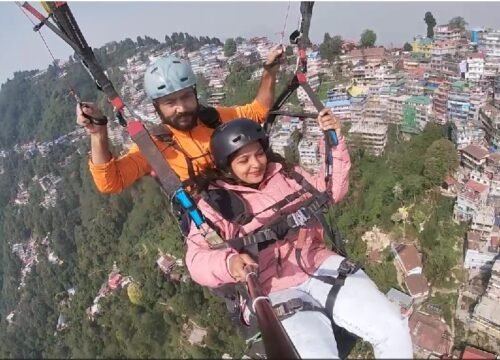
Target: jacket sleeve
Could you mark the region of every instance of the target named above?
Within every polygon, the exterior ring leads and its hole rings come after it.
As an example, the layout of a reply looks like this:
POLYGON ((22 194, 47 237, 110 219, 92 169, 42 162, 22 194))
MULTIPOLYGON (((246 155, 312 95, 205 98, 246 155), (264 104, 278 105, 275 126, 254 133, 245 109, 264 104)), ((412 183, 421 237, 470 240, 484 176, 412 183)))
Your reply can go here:
POLYGON ((218 107, 216 108, 219 113, 222 122, 227 122, 234 119, 244 117, 252 120, 259 123, 263 123, 267 116, 269 109, 256 100, 252 101, 254 102, 245 105, 232 107, 218 107))
MULTIPOLYGON (((192 222, 190 231, 187 237, 187 242, 186 265, 190 273, 192 279, 200 285, 215 288, 230 283, 236 283, 236 281, 230 274, 226 263, 228 257, 232 254, 238 254, 235 250, 230 248, 216 249, 211 249, 204 237, 192 222)), ((221 229, 227 228, 227 222, 212 212, 208 206, 204 206, 204 202, 200 201, 198 205, 204 216, 208 218, 221 229)), ((224 238, 224 233, 220 235, 224 238)))
MULTIPOLYGON (((343 136, 338 137, 339 142, 338 145, 332 147, 333 167, 332 165, 331 191, 334 202, 338 202, 344 198, 348 191, 349 185, 349 174, 351 166, 351 162, 348 150, 343 136)), ((312 175, 300 167, 295 169, 306 178, 305 179, 318 189, 320 191, 324 191, 326 190, 324 178, 326 173, 325 156, 325 140, 319 140, 319 149, 321 165, 320 171, 316 174, 312 175)))
POLYGON ((89 164, 90 172, 99 191, 103 193, 117 193, 122 191, 133 183, 138 179, 151 171, 151 167, 139 150, 139 148, 134 144, 130 149, 128 153, 118 158, 113 157, 109 162, 102 164, 95 164, 89 159, 89 164))

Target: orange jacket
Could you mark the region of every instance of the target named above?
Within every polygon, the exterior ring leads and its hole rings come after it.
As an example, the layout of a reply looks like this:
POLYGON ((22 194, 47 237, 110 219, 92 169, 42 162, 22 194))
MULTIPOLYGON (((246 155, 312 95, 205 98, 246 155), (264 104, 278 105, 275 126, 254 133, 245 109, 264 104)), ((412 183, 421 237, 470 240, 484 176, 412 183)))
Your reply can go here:
MULTIPOLYGON (((149 173, 153 170, 135 143, 126 154, 117 158, 113 157, 109 162, 102 164, 94 164, 89 160, 90 172, 99 191, 105 193, 116 193, 121 191, 143 176, 149 173)), ((170 127, 173 137, 178 144, 192 159, 193 166, 196 173, 208 168, 212 162, 209 153, 209 141, 214 129, 209 128, 199 122, 198 126, 188 132, 180 131, 170 127)), ((226 122, 236 118, 245 117, 260 123, 265 120, 268 109, 255 100, 251 103, 246 105, 234 107, 217 107, 222 122, 226 122)), ((189 178, 188 169, 184 155, 155 138, 155 143, 172 169, 179 177, 182 182, 189 178)))

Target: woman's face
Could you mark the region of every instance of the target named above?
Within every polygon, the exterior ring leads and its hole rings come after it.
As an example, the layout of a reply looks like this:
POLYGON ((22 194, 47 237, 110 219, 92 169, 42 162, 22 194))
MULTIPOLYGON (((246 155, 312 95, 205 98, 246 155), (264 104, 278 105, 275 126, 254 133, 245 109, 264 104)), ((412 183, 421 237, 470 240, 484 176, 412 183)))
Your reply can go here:
POLYGON ((245 146, 235 153, 230 164, 231 169, 234 175, 241 181, 250 184, 258 184, 263 180, 267 165, 267 156, 259 141, 256 141, 245 146))

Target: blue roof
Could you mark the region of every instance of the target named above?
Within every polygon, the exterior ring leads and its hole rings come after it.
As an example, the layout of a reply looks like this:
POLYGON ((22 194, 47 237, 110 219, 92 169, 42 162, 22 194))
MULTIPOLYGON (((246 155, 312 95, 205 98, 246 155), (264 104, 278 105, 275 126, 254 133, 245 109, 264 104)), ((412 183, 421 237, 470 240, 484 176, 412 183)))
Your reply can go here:
POLYGON ((308 56, 308 58, 312 60, 313 59, 318 59, 320 55, 319 56, 319 51, 313 51, 315 52, 311 52, 308 56))
POLYGON ((339 100, 327 101, 325 104, 325 106, 331 108, 341 106, 347 106, 351 104, 351 101, 348 99, 342 99, 344 100, 339 100))

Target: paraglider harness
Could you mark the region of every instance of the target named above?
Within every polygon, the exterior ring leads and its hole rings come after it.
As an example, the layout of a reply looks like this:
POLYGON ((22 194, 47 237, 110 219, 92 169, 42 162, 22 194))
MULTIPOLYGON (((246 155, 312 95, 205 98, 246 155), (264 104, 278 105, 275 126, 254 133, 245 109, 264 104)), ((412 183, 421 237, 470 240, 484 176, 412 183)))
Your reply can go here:
MULTIPOLYGON (((332 250, 341 255, 346 256, 344 243, 338 232, 334 231, 327 221, 325 214, 328 210, 331 203, 331 194, 327 192, 320 192, 300 174, 293 170, 288 170, 289 177, 301 186, 300 190, 287 196, 269 207, 256 214, 249 213, 247 203, 235 192, 227 189, 211 187, 202 196, 206 203, 217 212, 227 221, 241 227, 248 223, 258 215, 272 209, 278 214, 270 223, 250 233, 232 238, 219 243, 209 243, 210 248, 217 249, 230 247, 240 252, 245 251, 255 256, 255 246, 260 251, 276 242, 283 241, 287 235, 298 232, 298 238, 295 244, 295 258, 300 269, 309 276, 324 282, 332 286, 324 308, 304 301, 298 297, 273 306, 276 314, 281 320, 301 311, 319 311, 323 313, 330 319, 340 349, 344 358, 350 351, 356 340, 354 336, 344 329, 337 326, 333 320, 332 313, 337 296, 347 277, 357 271, 361 266, 345 258, 338 269, 338 278, 311 274, 304 268, 301 253, 308 227, 315 221, 319 222, 332 242, 332 250), (304 201, 300 199, 309 195, 304 201)), ((255 329, 255 317, 246 317, 243 310, 252 308, 249 304, 250 300, 244 286, 238 284, 226 285, 213 291, 216 295, 223 296, 229 311, 247 327, 248 337, 255 329)))

